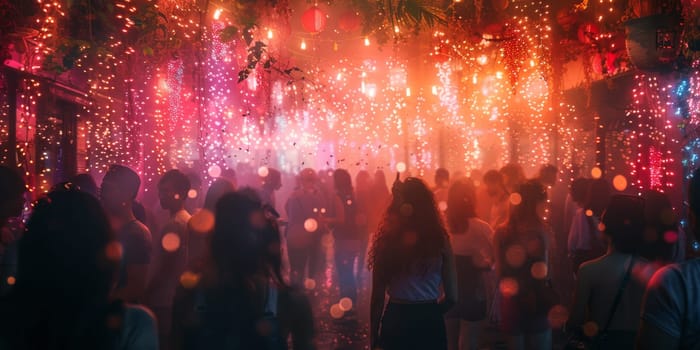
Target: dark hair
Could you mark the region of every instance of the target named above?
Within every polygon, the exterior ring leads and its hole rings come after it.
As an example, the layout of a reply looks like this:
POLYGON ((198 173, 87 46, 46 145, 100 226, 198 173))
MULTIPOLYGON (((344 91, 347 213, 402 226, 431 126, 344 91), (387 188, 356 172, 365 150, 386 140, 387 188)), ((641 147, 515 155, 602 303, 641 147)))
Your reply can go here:
MULTIPOLYGON (((435 173, 435 179, 437 183, 438 181, 440 180, 449 181, 450 177, 450 174, 448 170, 444 168, 438 168, 435 173)), ((438 183, 435 185, 441 185, 438 183)))
POLYGON ((103 181, 109 181, 119 185, 123 191, 127 191, 132 199, 135 199, 138 193, 141 183, 141 181, 137 173, 131 169, 123 165, 113 164, 109 168, 103 180, 103 181))
POLYGON ((218 179, 214 180, 207 191, 204 203, 203 208, 208 210, 214 213, 217 203, 225 194, 230 193, 235 191, 233 184, 229 180, 221 178, 216 178, 218 179))
POLYGON ((237 181, 237 174, 235 170, 227 167, 222 170, 220 177, 228 180, 234 183, 237 181))
POLYGON ((373 184, 375 188, 380 188, 378 187, 384 188, 388 193, 388 188, 386 180, 386 175, 384 171, 382 170, 376 170, 374 174, 374 179, 373 184))
MULTIPOLYGON (((265 215, 264 225, 255 229, 256 234, 255 239, 261 266, 263 267, 269 278, 272 278, 278 286, 287 287, 282 274, 282 256, 281 237, 279 227, 275 216, 269 210, 264 204, 261 209, 262 209, 265 215)), ((258 193, 255 189, 248 187, 244 187, 237 192, 247 197, 250 201, 257 203, 263 203, 258 193)))
POLYGON ((34 211, 27 224, 27 231, 19 243, 17 280, 11 295, 11 308, 17 310, 17 315, 8 317, 19 332, 9 335, 22 344, 17 348, 55 348, 102 349, 107 347, 115 330, 108 328, 107 319, 110 307, 109 296, 119 264, 119 250, 107 216, 94 196, 67 187, 52 192, 35 204, 34 211), (64 345, 45 342, 60 340, 64 345))
POLYGON ((453 234, 466 233, 469 229, 469 219, 477 216, 476 211, 476 190, 472 181, 465 178, 456 181, 452 184, 449 190, 448 195, 446 216, 448 225, 451 233, 453 234))
POLYGON ((508 189, 514 189, 526 180, 525 174, 523 169, 521 165, 514 163, 509 163, 502 167, 499 172, 503 175, 503 180, 505 184, 508 189))
POLYGON ((673 261, 673 255, 676 241, 668 242, 664 234, 670 232, 678 234, 678 222, 670 200, 666 194, 653 190, 648 190, 643 193, 642 198, 644 201, 644 217, 647 231, 650 235, 644 235, 645 246, 642 255, 649 260, 661 260, 667 262, 673 261))
POLYGON ((364 170, 360 170, 357 174, 355 178, 355 184, 358 189, 358 191, 361 190, 366 190, 373 185, 371 176, 368 171, 364 170), (360 188, 364 186, 365 188, 360 188))
POLYGON ((417 264, 424 264, 428 260, 439 256, 449 240, 449 236, 442 221, 440 212, 436 205, 433 194, 423 181, 417 178, 408 178, 402 183, 396 182, 392 191, 393 199, 387 210, 384 221, 381 225, 375 237, 369 253, 368 268, 389 279, 396 274, 409 269, 417 264))
POLYGON ((195 172, 190 171, 186 173, 186 177, 187 176, 189 181, 190 181, 191 188, 199 188, 202 184, 202 182, 200 176, 195 172))
POLYGON ((542 221, 537 212, 537 205, 546 201, 547 199, 547 193, 543 184, 539 180, 526 180, 524 183, 520 185, 516 194, 520 195, 520 202, 513 205, 510 216, 508 221, 508 225, 514 233, 516 227, 522 224, 529 225, 542 225, 542 221))
POLYGON ((558 172, 557 167, 551 164, 543 164, 540 169, 538 177, 543 184, 547 186, 552 186, 556 184, 556 180, 558 172))
POLYGON ((282 181, 281 177, 281 173, 277 170, 273 168, 268 168, 268 174, 264 179, 264 186, 275 187, 281 185, 282 181))
POLYGON ((539 172, 540 176, 547 175, 557 174, 558 170, 558 169, 555 165, 549 164, 543 164, 540 169, 539 172))
POLYGON ((580 205, 585 203, 586 198, 587 194, 590 180, 585 178, 578 178, 573 181, 571 185, 570 192, 572 200, 580 205))
POLYGON ((615 195, 610 198, 609 204, 602 217, 601 222, 604 226, 604 232, 611 240, 613 247, 618 251, 625 254, 638 254, 643 242, 643 231, 645 226, 644 217, 644 202, 642 198, 634 196, 624 195, 615 195))
POLYGON ((132 213, 137 220, 144 224, 148 223, 147 222, 147 215, 146 210, 142 203, 138 201, 134 201, 132 205, 132 213))
POLYGON ((190 180, 185 174, 175 168, 166 172, 161 178, 158 185, 162 185, 166 183, 173 183, 176 194, 180 195, 180 198, 187 199, 187 194, 191 187, 190 180))
POLYGON ((78 186, 81 191, 91 194, 97 198, 98 196, 98 187, 95 180, 90 174, 86 173, 81 173, 83 174, 78 174, 73 177, 70 182, 78 186))
POLYGON ((336 191, 341 195, 345 196, 352 195, 353 191, 352 180, 350 175, 348 171, 344 169, 336 169, 333 174, 334 186, 336 191))
POLYGON ((483 180, 481 180, 485 183, 493 183, 503 185, 504 183, 503 175, 498 171, 496 170, 488 170, 483 176, 483 180))
POLYGON ((254 232, 250 217, 256 211, 262 211, 260 200, 244 192, 231 192, 223 195, 216 204, 214 231, 211 236, 210 247, 211 255, 219 280, 224 283, 233 283, 233 286, 244 287, 244 283, 252 276, 259 271, 259 261, 254 232))
POLYGON ((594 216, 599 217, 601 216, 603 212, 607 207, 611 197, 611 188, 607 180, 600 178, 602 179, 594 179, 589 181, 589 183, 586 198, 584 205, 584 209, 592 211, 594 216))

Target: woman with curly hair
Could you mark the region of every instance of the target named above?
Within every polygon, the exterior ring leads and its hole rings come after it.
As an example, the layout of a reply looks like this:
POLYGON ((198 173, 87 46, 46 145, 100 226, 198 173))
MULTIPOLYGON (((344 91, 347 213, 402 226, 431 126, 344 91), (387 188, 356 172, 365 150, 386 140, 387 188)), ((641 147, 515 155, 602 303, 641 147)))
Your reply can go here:
POLYGON ((375 237, 369 256, 368 266, 372 272, 371 321, 371 346, 387 350, 400 349, 448 349, 443 315, 457 300, 457 287, 455 261, 448 235, 431 191, 419 178, 408 178, 402 183, 397 179, 392 190, 393 200, 386 212, 384 221, 375 237), (385 294, 389 297, 385 308, 385 294))

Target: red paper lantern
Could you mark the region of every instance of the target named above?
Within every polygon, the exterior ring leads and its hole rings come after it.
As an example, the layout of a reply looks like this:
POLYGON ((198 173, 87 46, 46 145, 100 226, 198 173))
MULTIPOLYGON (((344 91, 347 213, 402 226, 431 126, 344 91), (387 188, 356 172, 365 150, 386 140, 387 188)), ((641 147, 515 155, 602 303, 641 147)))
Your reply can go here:
POLYGON ((326 16, 324 12, 320 10, 317 6, 313 6, 305 11, 302 15, 301 18, 302 27, 309 33, 317 33, 323 31, 326 25, 326 16))
POLYGON ((344 12, 339 18, 338 25, 340 29, 346 32, 350 32, 354 31, 360 27, 361 23, 361 19, 357 12, 353 11, 344 12))

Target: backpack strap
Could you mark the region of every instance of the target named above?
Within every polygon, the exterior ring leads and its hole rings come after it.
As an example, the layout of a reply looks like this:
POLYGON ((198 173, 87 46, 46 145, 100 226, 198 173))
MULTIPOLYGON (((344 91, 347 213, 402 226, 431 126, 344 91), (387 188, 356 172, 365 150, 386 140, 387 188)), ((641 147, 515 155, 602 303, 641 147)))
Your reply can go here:
POLYGON ((612 321, 614 315, 622 298, 622 296, 630 279, 631 273, 634 266, 636 262, 635 257, 633 256, 625 273, 621 282, 614 300, 610 310, 604 327, 601 332, 601 334, 605 333, 609 328, 612 321))

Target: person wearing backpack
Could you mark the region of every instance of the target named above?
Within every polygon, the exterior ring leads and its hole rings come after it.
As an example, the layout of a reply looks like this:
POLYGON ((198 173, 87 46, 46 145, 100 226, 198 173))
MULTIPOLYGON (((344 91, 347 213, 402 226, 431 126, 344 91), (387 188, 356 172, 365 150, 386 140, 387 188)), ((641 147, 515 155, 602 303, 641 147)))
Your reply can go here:
POLYGON ((567 326, 572 332, 579 334, 579 339, 594 349, 634 349, 634 344, 645 286, 651 277, 651 267, 639 254, 643 242, 644 220, 644 202, 640 197, 616 195, 611 198, 610 203, 602 217, 602 228, 609 242, 607 253, 602 257, 589 261, 581 265, 579 272, 572 310, 567 326))
POLYGON ((173 312, 173 338, 174 349, 182 350, 197 349, 239 349, 280 350, 287 349, 287 339, 291 336, 294 350, 314 349, 314 331, 310 304, 304 295, 284 282, 281 272, 281 251, 279 230, 274 219, 268 217, 259 199, 252 190, 242 190, 224 195, 216 205, 215 225, 211 237, 209 252, 204 260, 193 265, 181 278, 181 284, 176 294, 173 312))

